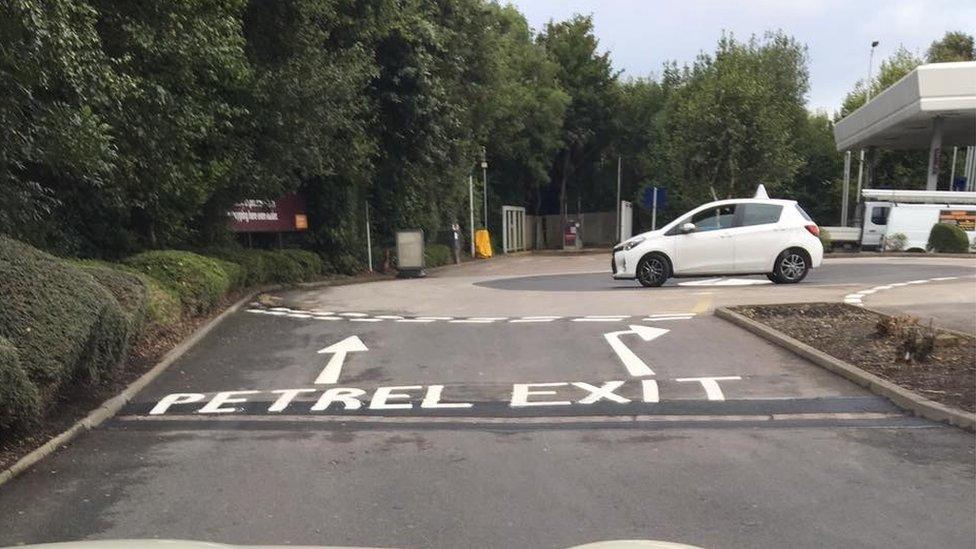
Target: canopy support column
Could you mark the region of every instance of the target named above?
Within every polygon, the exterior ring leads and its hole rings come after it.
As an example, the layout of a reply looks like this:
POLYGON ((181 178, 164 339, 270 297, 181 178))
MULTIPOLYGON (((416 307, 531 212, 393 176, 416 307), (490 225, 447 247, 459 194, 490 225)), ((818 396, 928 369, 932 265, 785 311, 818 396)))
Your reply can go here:
POLYGON ((941 159, 941 151, 943 128, 943 117, 935 117, 932 121, 932 131, 930 144, 928 169, 926 190, 932 191, 937 190, 941 159))

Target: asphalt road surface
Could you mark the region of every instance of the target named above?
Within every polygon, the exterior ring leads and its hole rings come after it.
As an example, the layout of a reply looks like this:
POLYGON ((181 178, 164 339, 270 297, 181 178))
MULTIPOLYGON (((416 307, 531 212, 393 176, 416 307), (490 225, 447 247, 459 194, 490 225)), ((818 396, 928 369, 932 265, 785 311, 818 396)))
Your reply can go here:
POLYGON ((119 415, 0 488, 0 545, 88 539, 164 537, 237 543, 425 547, 560 547, 606 539, 657 539, 710 547, 972 547, 976 540, 973 434, 905 415, 888 402, 710 315, 715 306, 736 303, 852 300, 937 311, 933 303, 953 301, 973 308, 974 262, 925 258, 835 260, 797 286, 772 286, 755 277, 681 280, 651 291, 608 279, 603 256, 519 256, 437 271, 428 278, 283 292, 280 308, 246 307, 233 314, 136 397, 119 415))

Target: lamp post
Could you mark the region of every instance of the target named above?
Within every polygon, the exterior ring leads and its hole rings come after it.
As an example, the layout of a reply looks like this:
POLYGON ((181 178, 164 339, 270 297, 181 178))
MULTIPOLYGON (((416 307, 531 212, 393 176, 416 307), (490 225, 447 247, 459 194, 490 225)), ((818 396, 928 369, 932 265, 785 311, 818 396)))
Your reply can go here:
MULTIPOLYGON (((873 59, 875 48, 879 45, 879 41, 872 41, 870 50, 866 89, 866 105, 871 99, 872 85, 873 59)), ((863 147, 859 154, 859 166, 855 201, 856 207, 860 202, 860 196, 862 184, 863 171, 865 158, 865 151, 863 147)), ((856 219, 860 214, 859 207, 855 212, 856 219)))
POLYGON ((481 161, 481 166, 483 173, 484 201, 484 228, 488 230, 488 197, 487 174, 487 170, 488 164, 486 160, 486 149, 483 145, 481 149, 482 154, 481 161))

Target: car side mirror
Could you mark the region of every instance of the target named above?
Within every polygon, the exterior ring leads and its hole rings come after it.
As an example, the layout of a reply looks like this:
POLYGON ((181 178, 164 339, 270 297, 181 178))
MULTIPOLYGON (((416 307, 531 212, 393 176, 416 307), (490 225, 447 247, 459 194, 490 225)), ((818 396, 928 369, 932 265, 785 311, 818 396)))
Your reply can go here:
POLYGON ((689 222, 684 224, 680 228, 680 232, 683 234, 687 234, 695 232, 697 229, 696 224, 689 222))

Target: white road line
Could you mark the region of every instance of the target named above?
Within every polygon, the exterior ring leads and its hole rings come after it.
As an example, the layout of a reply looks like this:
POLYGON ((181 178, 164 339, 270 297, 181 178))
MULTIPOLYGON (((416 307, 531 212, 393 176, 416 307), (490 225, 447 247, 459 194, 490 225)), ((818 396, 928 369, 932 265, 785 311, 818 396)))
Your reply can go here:
POLYGON ((684 320, 689 320, 694 318, 691 316, 675 316, 673 317, 652 317, 644 318, 643 320, 652 322, 657 321, 661 321, 684 320))
POLYGON ((376 318, 349 318, 348 320, 352 322, 380 322, 384 319, 376 318))
POLYGON ((315 315, 334 315, 335 313, 331 311, 326 311, 314 309, 313 309, 309 311, 309 312, 315 315))
POLYGON ((514 319, 509 320, 510 323, 523 323, 546 322, 551 322, 558 319, 563 318, 559 316, 550 316, 548 317, 540 316, 537 317, 525 317, 514 319))
POLYGON ((432 319, 414 318, 405 319, 399 319, 394 322, 413 323, 429 323, 436 321, 432 319))
POLYGON ((369 315, 365 313, 353 312, 341 312, 343 313, 338 313, 339 316, 348 317, 365 317, 369 316, 369 315))
POLYGON ((308 314, 298 313, 287 313, 286 316, 293 318, 301 318, 303 319, 312 318, 312 315, 308 314))
POLYGON ((266 314, 278 316, 283 316, 288 314, 288 313, 281 311, 272 311, 268 310, 266 314))
POLYGON ((955 280, 959 278, 960 277, 951 276, 953 277, 941 277, 930 279, 933 281, 942 281, 955 280))
POLYGON ((268 309, 271 311, 286 312, 290 312, 293 310, 292 309, 285 307, 273 307, 268 309))
POLYGON ((573 322, 619 322, 625 319, 609 318, 591 318, 583 317, 581 318, 575 318, 570 320, 573 322))
POLYGON ((326 320, 333 321, 344 320, 340 317, 334 316, 313 316, 314 319, 319 320, 326 320))
POLYGON ((457 319, 448 321, 450 323, 490 323, 494 322, 493 320, 479 319, 457 319))
POLYGON ((687 317, 695 316, 695 313, 674 312, 676 313, 668 313, 648 314, 647 317, 649 318, 666 317, 670 318, 671 317, 677 317, 682 316, 680 317, 689 316, 687 317))
POLYGON ((630 317, 630 315, 587 315, 582 318, 597 319, 611 319, 622 320, 630 317))
POLYGON ((246 312, 258 314, 266 314, 267 311, 263 309, 257 309, 249 308, 251 309, 246 309, 246 312))
POLYGON ((376 315, 375 318, 387 320, 399 320, 404 319, 404 317, 399 315, 376 315))
POLYGON ((447 316, 422 316, 418 317, 415 317, 419 320, 440 321, 448 321, 453 319, 453 317, 447 316))

